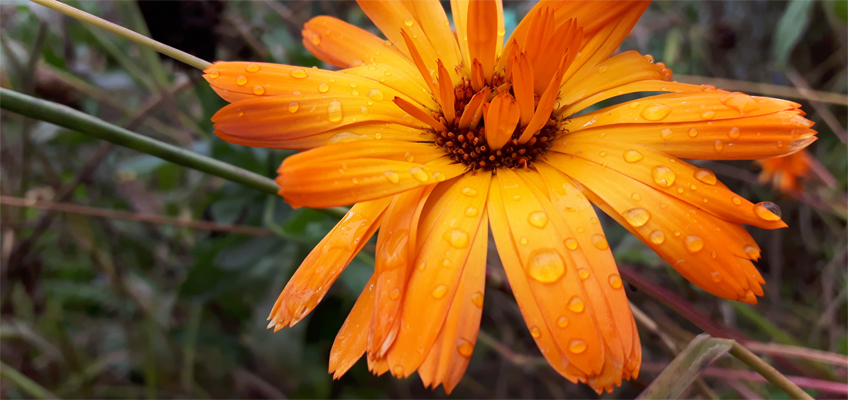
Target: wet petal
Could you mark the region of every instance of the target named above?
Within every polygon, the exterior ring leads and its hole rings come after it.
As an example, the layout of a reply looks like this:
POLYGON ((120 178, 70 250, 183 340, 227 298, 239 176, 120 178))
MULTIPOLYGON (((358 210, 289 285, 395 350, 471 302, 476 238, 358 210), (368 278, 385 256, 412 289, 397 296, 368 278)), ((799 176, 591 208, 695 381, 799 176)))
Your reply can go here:
POLYGON ((374 303, 374 276, 372 276, 361 293, 341 328, 337 334, 330 351, 328 372, 333 374, 333 379, 339 379, 355 364, 365 351, 366 347, 371 316, 374 303))

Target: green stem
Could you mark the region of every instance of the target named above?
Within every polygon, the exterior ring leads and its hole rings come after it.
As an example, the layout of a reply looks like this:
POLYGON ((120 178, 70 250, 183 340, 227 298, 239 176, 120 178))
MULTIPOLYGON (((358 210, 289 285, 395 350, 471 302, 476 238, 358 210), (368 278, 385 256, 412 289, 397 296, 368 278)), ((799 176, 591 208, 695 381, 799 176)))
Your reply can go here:
POLYGON ((36 3, 60 12, 79 20, 105 29, 128 39, 136 43, 147 47, 199 69, 203 70, 211 64, 209 62, 149 38, 145 36, 77 9, 68 5, 55 0, 30 0, 36 3))
POLYGON ((57 396, 26 376, 10 366, 0 361, 0 377, 10 381, 30 396, 40 399, 57 399, 57 396))
POLYGON ((51 123, 145 153, 191 168, 195 169, 271 194, 276 194, 279 188, 273 180, 217 160, 140 135, 63 105, 39 99, 0 87, 0 107, 25 116, 51 123))
POLYGON ((746 364, 768 380, 771 383, 783 391, 794 399, 807 399, 812 400, 813 398, 785 376, 746 348, 735 341, 729 353, 746 364))

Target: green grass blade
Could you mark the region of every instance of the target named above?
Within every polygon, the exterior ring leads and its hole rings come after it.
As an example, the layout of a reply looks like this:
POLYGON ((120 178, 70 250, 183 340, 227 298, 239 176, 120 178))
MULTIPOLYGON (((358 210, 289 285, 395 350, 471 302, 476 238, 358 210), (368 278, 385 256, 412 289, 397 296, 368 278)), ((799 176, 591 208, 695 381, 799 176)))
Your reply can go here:
POLYGON ((714 338, 705 333, 697 336, 639 396, 638 399, 675 399, 679 398, 704 368, 729 351, 734 344, 734 340, 714 338))

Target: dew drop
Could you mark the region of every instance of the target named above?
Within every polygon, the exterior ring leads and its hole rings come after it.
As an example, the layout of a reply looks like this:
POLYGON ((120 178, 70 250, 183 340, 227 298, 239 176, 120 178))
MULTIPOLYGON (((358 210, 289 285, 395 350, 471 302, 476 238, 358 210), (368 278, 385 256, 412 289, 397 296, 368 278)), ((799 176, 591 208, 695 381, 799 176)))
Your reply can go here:
POLYGON ((397 365, 392 368, 392 374, 397 377, 402 377, 404 374, 404 369, 402 366, 398 365, 397 365))
POLYGON ((734 139, 739 139, 741 135, 740 129, 737 127, 733 127, 729 130, 728 134, 729 138, 734 139))
POLYGON ((607 153, 606 151, 602 151, 598 154, 602 157, 604 157, 608 154, 607 153))
POLYGON ((417 166, 409 168, 409 173, 417 180, 423 182, 427 181, 429 179, 426 173, 421 167, 417 166))
POLYGON ((236 79, 236 81, 237 85, 242 86, 246 84, 247 83, 247 79, 245 76, 241 75, 239 75, 236 79))
POLYGON ((640 227, 646 224, 649 220, 651 216, 647 210, 640 208, 635 208, 624 212, 622 215, 628 223, 635 227, 640 227))
POLYGON ((731 200, 734 205, 738 205, 737 206, 742 204, 742 199, 738 197, 734 196, 731 200))
POLYGON ((639 107, 640 105, 640 103, 638 102, 633 102, 628 105, 628 107, 631 109, 635 109, 639 107))
POLYGON ((578 245, 578 242, 573 238, 566 238, 564 242, 565 245, 568 249, 573 250, 577 249, 578 245))
POLYGON ((241 117, 242 116, 244 115, 244 111, 240 109, 237 110, 237 115, 241 117))
POLYGON ((350 93, 354 96, 358 96, 359 94, 360 93, 356 90, 354 90, 350 93))
POLYGON ((437 299, 443 298, 446 295, 448 288, 446 285, 439 285, 434 288, 432 292, 432 296, 437 299))
POLYGON ((718 182, 715 174, 708 170, 699 168, 694 174, 694 177, 699 181, 709 185, 714 185, 718 182))
POLYGON ((779 221, 782 214, 780 208, 776 204, 769 202, 761 202, 754 205, 754 213, 760 218, 766 221, 779 221))
POLYGON ((384 174, 388 180, 392 183, 398 183, 400 178, 399 174, 394 171, 389 170, 384 173, 384 174))
MULTIPOLYGON (((497 35, 500 36, 505 36, 506 30, 502 28, 501 28, 497 31, 497 35)), ((447 21, 446 22, 447 24, 447 21)))
POLYGON ((703 239, 695 235, 687 235, 684 239, 684 243, 687 250, 691 253, 695 253, 703 249, 704 245, 703 239))
POLYGON ((290 102, 288 106, 288 110, 290 113, 294 113, 298 111, 299 105, 296 101, 292 101, 294 102, 290 102))
POLYGON ((465 216, 468 217, 476 217, 478 214, 478 210, 476 207, 470 206, 465 210, 465 216))
POLYGON ((295 68, 290 71, 289 75, 294 78, 297 79, 303 79, 308 77, 307 73, 304 69, 300 68, 295 68))
POLYGON ((712 272, 711 273, 711 277, 713 281, 713 282, 718 283, 722 281, 721 275, 718 271, 714 271, 712 272))
POLYGON ((528 222, 533 226, 541 229, 545 228, 548 222, 548 216, 545 212, 541 211, 534 211, 529 214, 528 218, 528 222))
POLYGON ((749 246, 745 246, 743 250, 750 259, 755 260, 756 260, 760 258, 760 251, 754 246, 753 246, 747 245, 749 246))
POLYGON ((472 355, 474 346, 470 343, 467 341, 463 339, 459 339, 458 341, 459 343, 457 347, 457 350, 461 356, 468 358, 472 355))
POLYGON ((476 197, 478 193, 476 190, 469 187, 466 187, 461 190, 461 192, 462 194, 468 197, 476 197))
POLYGON ((210 78, 215 79, 219 77, 220 76, 220 72, 217 70, 209 70, 208 74, 210 78))
POLYGON ((405 158, 406 162, 410 162, 410 163, 414 161, 414 156, 410 153, 406 153, 405 158))
POLYGON ((453 263, 450 259, 446 258, 445 257, 442 261, 442 267, 446 269, 450 269, 453 268, 453 263))
POLYGON ((708 111, 705 111, 700 114, 700 118, 703 120, 710 120, 714 118, 715 116, 715 112, 711 110, 706 110, 708 111))
POLYGON ((661 166, 655 166, 652 170, 652 175, 653 179, 659 186, 664 187, 670 187, 674 182, 676 177, 674 171, 669 168, 670 167, 659 165, 661 166))
POLYGON ((560 279, 565 274, 565 265, 563 260, 559 253, 553 249, 548 248, 536 249, 530 254, 527 266, 527 272, 530 277, 540 282, 547 283, 551 283, 560 279))
POLYGON ((605 250, 609 248, 608 242, 607 241, 604 236, 600 234, 596 234, 592 236, 592 242, 595 247, 600 250, 605 250))
POLYGON ((655 230, 651 232, 649 236, 649 240, 653 243, 658 245, 663 243, 665 240, 665 236, 663 232, 659 230, 655 230))
POLYGON ((530 333, 533 338, 538 338, 541 336, 541 332, 539 328, 534 326, 530 328, 530 333))
POLYGON ((424 271, 426 268, 426 262, 420 262, 417 268, 420 271, 424 271))
POLYGON ((724 147, 724 143, 720 140, 716 140, 714 144, 714 148, 716 153, 720 153, 723 149, 724 147))
POLYGON ((257 64, 253 63, 249 63, 245 68, 246 72, 253 73, 258 72, 260 68, 257 64))
POLYGON ((520 244, 524 245, 528 244, 528 239, 525 237, 521 237, 519 240, 520 244))
POLYGON ((648 54, 649 55, 644 55, 644 59, 651 63, 655 62, 654 61, 654 59, 652 55, 648 54))
POLYGON ((610 286, 614 289, 621 289, 623 285, 622 281, 619 275, 615 274, 611 274, 608 279, 610 286))
POLYGON ((482 308, 484 303, 484 296, 480 291, 473 293, 471 297, 471 300, 474 305, 479 308, 482 308))
POLYGON ((468 233, 461 229, 456 228, 445 232, 443 238, 453 247, 459 249, 467 248, 469 244, 469 237, 468 233))
POLYGON ((376 88, 371 88, 367 94, 368 97, 374 100, 380 101, 384 98, 383 94, 380 90, 376 88))
POLYGON ((342 103, 336 100, 332 100, 328 105, 328 120, 331 122, 337 123, 341 121, 343 117, 342 103))
POLYGON ((689 137, 693 138, 697 137, 698 133, 697 129, 696 128, 692 128, 687 131, 689 137))
POLYGON ((605 65, 598 68, 598 73, 604 73, 608 71, 609 70, 609 66, 605 65))
POLYGON ((253 88, 253 93, 257 95, 263 95, 265 92, 265 88, 260 85, 255 85, 253 88))
POLYGON ((669 106, 661 104, 653 104, 644 108, 640 115, 647 120, 652 121, 659 121, 664 119, 673 111, 669 106))
POLYGON ((641 200, 642 198, 643 197, 639 194, 637 193, 633 193, 632 192, 631 197, 632 200, 637 202, 641 200))
POLYGON ((515 195, 511 198, 516 201, 520 201, 522 197, 520 196, 522 195, 515 195))
POLYGON ((318 88, 319 92, 324 93, 326 93, 329 89, 329 87, 327 83, 323 82, 319 84, 318 88))
POLYGON ((623 156, 625 161, 632 163, 637 162, 643 159, 643 155, 638 151, 634 150, 628 150, 624 152, 623 156))
POLYGON ((677 187, 676 191, 681 194, 684 192, 684 188, 682 187, 677 187))
POLYGON ((681 234, 682 233, 678 230, 674 230, 673 233, 673 234, 675 237, 679 237, 681 234))
POLYGON ((735 110, 741 115, 757 110, 761 108, 752 97, 746 94, 738 92, 734 92, 725 96, 720 100, 722 104, 735 110))
POLYGON ((378 140, 382 139, 382 134, 378 132, 374 134, 374 139, 376 140, 378 140))
POLYGON ((406 17, 403 21, 403 22, 407 27, 411 27, 414 23, 414 20, 410 17, 406 17))
POLYGON ((561 327, 559 328, 564 328, 568 326, 569 324, 569 319, 565 316, 560 316, 557 320, 557 326, 561 327))
POLYGON ((569 302, 568 306, 569 310, 570 310, 576 313, 580 313, 584 311, 585 307, 585 305, 582 299, 576 296, 573 296, 569 302))
POLYGON ((660 131, 660 136, 663 140, 667 140, 671 137, 672 133, 672 130, 668 128, 665 128, 660 131))
POLYGON ((590 273, 587 269, 581 268, 579 269, 578 270, 578 276, 579 276, 581 280, 586 280, 590 275, 590 273))
POLYGON ((588 346, 586 342, 583 340, 578 339, 574 339, 570 341, 569 346, 568 348, 571 353, 578 354, 585 352, 588 346))
POLYGON ((399 289, 395 288, 390 294, 390 298, 393 300, 397 300, 399 298, 400 294, 400 293, 399 289))

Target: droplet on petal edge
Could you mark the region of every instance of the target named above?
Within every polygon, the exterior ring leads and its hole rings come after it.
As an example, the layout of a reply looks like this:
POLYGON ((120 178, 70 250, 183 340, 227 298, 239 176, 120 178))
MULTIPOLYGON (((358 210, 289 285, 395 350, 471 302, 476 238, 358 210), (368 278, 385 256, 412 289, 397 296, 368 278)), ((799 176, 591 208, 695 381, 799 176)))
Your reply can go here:
POLYGON ((780 209, 776 204, 769 202, 761 202, 754 205, 754 213, 760 218, 766 221, 777 221, 781 219, 782 213, 780 209))
POLYGON ((565 273, 565 264, 561 256, 556 250, 548 248, 534 250, 530 255, 527 265, 527 274, 532 278, 543 283, 551 283, 560 279, 565 273))

